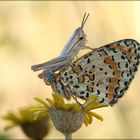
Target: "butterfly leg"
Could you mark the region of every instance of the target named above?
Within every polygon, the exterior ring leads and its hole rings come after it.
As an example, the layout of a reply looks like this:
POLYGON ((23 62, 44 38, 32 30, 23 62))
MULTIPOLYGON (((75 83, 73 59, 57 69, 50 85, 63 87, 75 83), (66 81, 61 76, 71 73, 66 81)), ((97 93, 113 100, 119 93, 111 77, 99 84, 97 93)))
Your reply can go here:
POLYGON ((73 98, 80 107, 84 108, 83 104, 82 104, 76 99, 78 98, 73 95, 72 96, 73 98))

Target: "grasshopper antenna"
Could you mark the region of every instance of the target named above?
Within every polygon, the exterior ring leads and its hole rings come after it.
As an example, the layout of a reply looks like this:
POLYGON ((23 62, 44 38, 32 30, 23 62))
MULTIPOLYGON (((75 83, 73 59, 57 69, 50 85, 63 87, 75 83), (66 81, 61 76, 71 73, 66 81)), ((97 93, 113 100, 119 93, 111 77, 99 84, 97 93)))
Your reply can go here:
POLYGON ((81 24, 81 28, 83 28, 89 16, 89 12, 88 14, 84 13, 83 19, 81 24))

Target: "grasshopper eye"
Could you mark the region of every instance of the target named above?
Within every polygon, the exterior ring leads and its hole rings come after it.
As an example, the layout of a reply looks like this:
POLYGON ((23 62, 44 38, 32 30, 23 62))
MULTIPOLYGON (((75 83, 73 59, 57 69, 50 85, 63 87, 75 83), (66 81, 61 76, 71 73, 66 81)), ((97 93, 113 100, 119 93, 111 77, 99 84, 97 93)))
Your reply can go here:
POLYGON ((80 37, 79 40, 83 40, 83 37, 80 37))

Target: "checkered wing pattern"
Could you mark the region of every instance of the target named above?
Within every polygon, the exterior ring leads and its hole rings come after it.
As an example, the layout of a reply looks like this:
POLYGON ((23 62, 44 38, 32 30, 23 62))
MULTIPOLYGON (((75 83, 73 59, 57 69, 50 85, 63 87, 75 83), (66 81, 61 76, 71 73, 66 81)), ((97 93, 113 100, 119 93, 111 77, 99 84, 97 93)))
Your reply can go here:
POLYGON ((83 99, 86 99, 93 95, 99 96, 101 104, 102 102, 112 105, 116 103, 120 97, 122 97, 129 86, 134 77, 136 71, 137 71, 139 63, 140 53, 140 45, 137 41, 130 39, 124 39, 104 46, 99 48, 95 49, 92 51, 79 58, 75 61, 71 65, 64 68, 57 74, 55 76, 55 80, 52 85, 53 89, 63 96, 67 99, 70 99, 71 96, 79 97, 83 99))

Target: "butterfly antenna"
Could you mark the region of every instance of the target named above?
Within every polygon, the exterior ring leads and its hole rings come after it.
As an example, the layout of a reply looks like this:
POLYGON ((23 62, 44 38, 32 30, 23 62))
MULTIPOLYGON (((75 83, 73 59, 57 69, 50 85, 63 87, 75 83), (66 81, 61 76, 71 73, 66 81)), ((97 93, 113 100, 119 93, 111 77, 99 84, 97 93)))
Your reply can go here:
POLYGON ((83 28, 89 16, 89 12, 88 14, 84 13, 83 19, 81 24, 81 28, 83 28))

